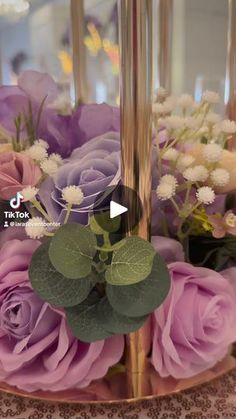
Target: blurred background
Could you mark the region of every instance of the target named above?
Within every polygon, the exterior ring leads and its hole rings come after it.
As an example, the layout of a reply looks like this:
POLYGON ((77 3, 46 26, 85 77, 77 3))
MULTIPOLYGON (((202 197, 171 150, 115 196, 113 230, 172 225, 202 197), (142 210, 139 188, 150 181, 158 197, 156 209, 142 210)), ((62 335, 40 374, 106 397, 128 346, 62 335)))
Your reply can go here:
MULTIPOLYGON (((160 0, 153 0, 154 8, 153 20, 154 88, 158 87, 164 78, 168 77, 167 84, 173 94, 189 92, 199 99, 203 90, 208 89, 220 92, 222 111, 227 100, 226 59, 227 49, 228 9, 228 0, 172 0, 171 19, 160 13, 160 0), (159 33, 166 34, 168 45, 168 66, 165 62, 164 75, 160 73, 160 42, 167 42, 159 33)), ((50 73, 57 82, 62 94, 74 101, 70 12, 70 0, 0 0, 0 84, 15 84, 18 75, 27 69, 34 69, 50 73)), ((89 90, 89 101, 100 103, 105 101, 111 104, 119 104, 119 61, 118 38, 118 21, 116 0, 84 0, 85 14, 85 35, 84 40, 86 55, 86 68, 89 90)))

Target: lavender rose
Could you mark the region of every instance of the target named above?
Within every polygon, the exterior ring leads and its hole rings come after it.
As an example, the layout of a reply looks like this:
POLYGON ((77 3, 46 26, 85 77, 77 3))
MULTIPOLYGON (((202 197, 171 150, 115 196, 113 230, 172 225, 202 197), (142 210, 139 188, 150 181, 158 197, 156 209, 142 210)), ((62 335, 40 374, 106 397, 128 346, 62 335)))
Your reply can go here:
POLYGON ((169 263, 177 261, 184 261, 185 257, 183 247, 180 242, 171 238, 160 236, 153 236, 151 241, 153 246, 155 249, 165 261, 167 263, 169 263))
POLYGON ((79 186, 83 192, 84 196, 83 202, 79 206, 74 206, 69 219, 70 222, 78 222, 86 225, 88 221, 88 213, 92 211, 97 195, 110 185, 117 184, 120 178, 120 149, 119 134, 115 133, 108 133, 99 137, 93 139, 81 147, 74 150, 70 158, 58 171, 54 179, 47 179, 41 186, 39 195, 41 201, 52 218, 56 221, 63 222, 66 210, 66 204, 62 198, 62 189, 68 186, 73 185, 79 186))
POLYGON ((205 268, 199 268, 183 262, 176 262, 169 265, 172 281, 172 287, 169 295, 162 306, 155 311, 153 318, 154 334, 153 338, 152 361, 155 368, 162 377, 171 376, 178 379, 191 377, 211 367, 226 355, 229 347, 236 339, 236 331, 235 327, 236 321, 236 296, 230 283, 220 274, 205 268))
POLYGON ((2 247, 0 257, 0 380, 29 392, 40 390, 58 391, 70 388, 84 388, 93 380, 103 377, 106 373, 109 367, 118 362, 123 353, 124 341, 122 336, 115 336, 107 340, 90 344, 81 342, 73 336, 68 328, 64 314, 41 300, 32 290, 28 277, 28 265, 34 252, 40 243, 33 240, 9 240, 2 247))
POLYGON ((73 114, 71 119, 71 123, 79 140, 77 146, 85 143, 89 140, 95 137, 105 134, 109 132, 120 132, 120 117, 119 108, 110 106, 104 103, 97 105, 99 104, 80 105, 77 109, 73 114))

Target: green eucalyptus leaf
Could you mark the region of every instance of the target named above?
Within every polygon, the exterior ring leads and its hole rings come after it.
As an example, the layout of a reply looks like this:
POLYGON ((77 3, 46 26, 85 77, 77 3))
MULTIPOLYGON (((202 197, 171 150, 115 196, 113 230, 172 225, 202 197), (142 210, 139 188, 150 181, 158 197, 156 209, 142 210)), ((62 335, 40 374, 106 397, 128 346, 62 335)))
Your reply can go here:
POLYGON ((148 316, 130 317, 125 316, 115 311, 111 305, 106 297, 104 297, 97 306, 97 317, 106 330, 113 334, 124 334, 133 332, 137 330, 144 325, 145 321, 146 321, 148 316))
POLYGON ((29 270, 29 275, 33 289, 39 294, 42 299, 45 300, 51 304, 58 306, 65 307, 77 305, 87 298, 92 286, 89 278, 85 278, 82 280, 72 279, 68 279, 58 272, 51 263, 48 254, 50 244, 50 240, 47 240, 37 249, 32 258, 29 270))
POLYGON ((155 251, 153 247, 149 242, 142 239, 136 236, 132 236, 125 239, 121 240, 122 247, 114 251, 110 268, 106 273, 106 279, 109 284, 118 286, 123 285, 130 285, 144 280, 150 273, 152 269, 153 259, 155 255, 155 251))
POLYGON ((126 286, 115 286, 108 283, 106 287, 106 295, 111 305, 117 312, 130 317, 137 317, 149 314, 161 305, 165 299, 170 289, 170 277, 168 269, 163 259, 157 254, 156 254, 153 261, 152 271, 146 279, 138 283, 126 286))
POLYGON ((107 233, 107 232, 111 233, 115 233, 119 230, 121 221, 121 217, 118 216, 114 218, 110 218, 110 214, 109 210, 104 212, 97 212, 96 215, 91 216, 89 221, 90 227, 93 232, 98 235, 103 235, 107 233))
POLYGON ((79 305, 75 307, 66 308, 65 310, 67 318, 68 323, 74 336, 78 337, 81 341, 88 342, 93 342, 107 338, 113 334, 106 331, 102 321, 101 320, 98 315, 97 308, 99 301, 99 296, 96 291, 92 291, 91 293, 85 301, 79 305))
POLYGON ((89 228, 78 224, 66 224, 59 228, 55 235, 52 239, 49 250, 49 255, 51 262, 58 272, 68 278, 74 279, 83 278, 89 275, 92 268, 92 260, 96 253, 96 238, 89 228))

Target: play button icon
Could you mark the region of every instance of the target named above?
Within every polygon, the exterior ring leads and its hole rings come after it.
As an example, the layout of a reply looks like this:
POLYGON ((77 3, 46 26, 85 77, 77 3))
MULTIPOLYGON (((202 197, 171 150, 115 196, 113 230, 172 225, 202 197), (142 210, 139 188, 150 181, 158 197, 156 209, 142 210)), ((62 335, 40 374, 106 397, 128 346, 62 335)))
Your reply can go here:
POLYGON ((112 219, 128 211, 128 208, 123 206, 119 204, 114 201, 110 201, 110 218, 112 219))
POLYGON ((98 225, 105 231, 112 233, 125 234, 133 230, 138 224, 142 216, 142 204, 137 192, 120 184, 118 185, 114 185, 107 188, 97 196, 96 200, 93 207, 93 215, 98 225))

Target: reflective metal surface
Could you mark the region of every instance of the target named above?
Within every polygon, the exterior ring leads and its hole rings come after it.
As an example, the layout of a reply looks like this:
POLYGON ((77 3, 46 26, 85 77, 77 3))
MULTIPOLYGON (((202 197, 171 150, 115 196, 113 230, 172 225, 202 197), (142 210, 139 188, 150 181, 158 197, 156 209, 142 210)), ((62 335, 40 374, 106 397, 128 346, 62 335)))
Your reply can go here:
POLYGON ((84 102, 88 102, 88 88, 86 68, 86 58, 84 42, 84 29, 85 25, 84 6, 84 0, 71 0, 71 18, 72 40, 73 69, 74 80, 75 96, 76 103, 79 101, 84 102))
MULTIPOLYGON (((151 200, 151 147, 152 139, 151 116, 152 61, 152 0, 120 0, 119 5, 120 44, 121 54, 121 139, 122 161, 122 174, 124 185, 137 191, 143 205, 143 215, 137 228, 137 234, 144 239, 150 240, 151 200)), ((130 397, 141 397, 147 394, 149 390, 145 375, 146 357, 149 347, 149 324, 135 333, 130 334, 127 340, 128 352, 128 367, 130 374, 130 397)))

